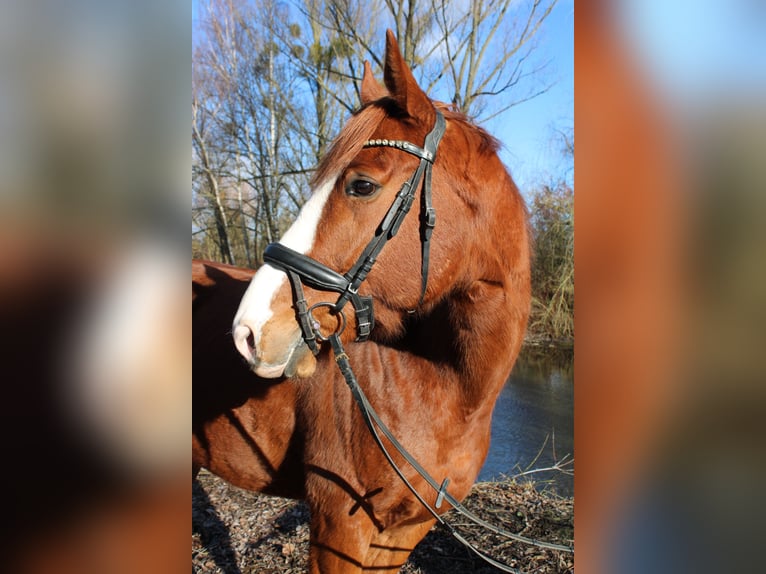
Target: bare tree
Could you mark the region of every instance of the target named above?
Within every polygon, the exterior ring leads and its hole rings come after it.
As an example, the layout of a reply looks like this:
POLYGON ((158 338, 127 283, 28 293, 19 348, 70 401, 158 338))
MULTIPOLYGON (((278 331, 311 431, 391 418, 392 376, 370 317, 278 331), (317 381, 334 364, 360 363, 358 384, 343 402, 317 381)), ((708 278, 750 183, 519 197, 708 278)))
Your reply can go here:
POLYGON ((193 145, 195 167, 193 175, 196 244, 203 245, 201 234, 214 233, 223 260, 255 266, 266 243, 279 239, 309 195, 309 176, 347 116, 359 105, 359 83, 364 59, 382 69, 382 28, 392 28, 415 75, 428 92, 482 121, 548 89, 537 80, 545 64, 534 58, 537 34, 558 0, 494 0, 426 2, 422 0, 289 0, 201 0, 201 26, 193 55, 195 84, 193 145))
POLYGON ((485 120, 504 112, 511 107, 541 94, 551 86, 537 88, 522 86, 522 81, 539 76, 546 63, 535 63, 530 59, 536 48, 535 40, 540 28, 556 4, 558 0, 535 0, 527 4, 506 0, 475 0, 466 5, 467 9, 463 11, 455 10, 454 4, 442 3, 437 13, 436 21, 444 51, 443 68, 434 80, 434 85, 445 78, 452 94, 451 102, 460 110, 485 120), (489 99, 500 104, 488 114, 483 114, 489 99))
POLYGON ((437 3, 418 0, 373 0, 362 4, 348 0, 303 0, 312 7, 301 8, 303 13, 314 25, 321 26, 327 37, 342 40, 345 58, 337 58, 331 76, 337 79, 361 79, 361 60, 367 59, 381 68, 379 43, 380 28, 392 27, 405 58, 428 93, 443 93, 456 108, 480 120, 486 120, 546 91, 551 86, 538 81, 547 63, 535 59, 536 40, 543 24, 557 4, 557 0, 477 0, 470 2, 447 0, 437 3), (487 102, 498 104, 488 108, 487 102))
POLYGON ((195 95, 192 101, 192 139, 194 152, 196 160, 194 168, 203 178, 204 189, 212 200, 215 225, 222 259, 228 263, 233 263, 230 244, 228 235, 229 231, 229 222, 222 201, 218 175, 222 172, 222 165, 215 161, 214 153, 210 148, 208 141, 209 133, 208 129, 210 113, 199 105, 199 101, 195 95))
POLYGON ((290 86, 294 79, 289 63, 272 32, 280 21, 285 26, 285 14, 278 4, 267 0, 254 4, 229 0, 212 0, 206 5, 205 42, 199 45, 195 53, 194 66, 208 78, 206 98, 215 104, 218 140, 214 143, 229 159, 224 177, 226 192, 235 195, 238 243, 248 266, 258 263, 251 253, 260 253, 264 244, 277 239, 285 226, 285 212, 294 215, 305 200, 307 193, 297 193, 287 175, 296 171, 285 166, 297 164, 291 152, 302 149, 288 141, 292 133, 290 126, 293 94, 290 86))

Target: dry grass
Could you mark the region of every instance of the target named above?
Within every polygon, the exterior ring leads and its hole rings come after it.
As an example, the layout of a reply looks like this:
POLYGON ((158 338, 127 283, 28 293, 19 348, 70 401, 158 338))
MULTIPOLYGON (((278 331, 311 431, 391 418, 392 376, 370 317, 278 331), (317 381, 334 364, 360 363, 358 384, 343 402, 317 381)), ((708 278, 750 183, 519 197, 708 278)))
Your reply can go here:
POLYGON ((574 192, 572 188, 562 183, 555 186, 544 186, 535 192, 531 206, 531 222, 534 233, 534 256, 532 268, 532 287, 533 295, 529 325, 529 332, 553 339, 571 339, 574 335, 574 192))
MULTIPOLYGON (((193 499, 192 559, 193 572, 200 574, 282 574, 303 573, 307 571, 309 513, 304 503, 252 493, 233 487, 203 470, 194 486, 193 499)), ((465 506, 486 520, 528 537, 568 545, 573 543, 573 499, 561 498, 546 492, 539 492, 528 482, 508 482, 478 483, 464 502, 465 506)), ((506 540, 468 524, 453 512, 446 516, 469 539, 497 559, 528 574, 574 573, 574 555, 506 540)), ((456 574, 489 574, 497 571, 472 555, 448 534, 436 526, 417 547, 401 571, 406 574, 434 574, 448 572, 456 574)))

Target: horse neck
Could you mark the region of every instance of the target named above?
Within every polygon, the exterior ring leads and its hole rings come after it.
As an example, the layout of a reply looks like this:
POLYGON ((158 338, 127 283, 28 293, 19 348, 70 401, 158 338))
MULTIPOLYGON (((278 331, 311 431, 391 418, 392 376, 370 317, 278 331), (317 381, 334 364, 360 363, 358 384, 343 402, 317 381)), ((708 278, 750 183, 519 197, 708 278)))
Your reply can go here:
POLYGON ((422 373, 430 373, 429 380, 420 383, 438 385, 444 388, 457 388, 456 398, 468 412, 493 405, 508 376, 521 344, 527 317, 528 302, 524 301, 523 293, 517 300, 507 295, 503 284, 476 280, 464 289, 457 290, 429 309, 424 315, 405 318, 404 334, 392 343, 385 345, 390 360, 400 359, 409 362, 418 361, 422 373))
POLYGON ((455 294, 450 301, 453 340, 451 344, 458 362, 456 373, 460 381, 466 406, 478 407, 484 404, 493 405, 509 374, 521 345, 527 318, 527 307, 521 296, 519 301, 510 296, 501 284, 475 280, 465 291, 455 294))

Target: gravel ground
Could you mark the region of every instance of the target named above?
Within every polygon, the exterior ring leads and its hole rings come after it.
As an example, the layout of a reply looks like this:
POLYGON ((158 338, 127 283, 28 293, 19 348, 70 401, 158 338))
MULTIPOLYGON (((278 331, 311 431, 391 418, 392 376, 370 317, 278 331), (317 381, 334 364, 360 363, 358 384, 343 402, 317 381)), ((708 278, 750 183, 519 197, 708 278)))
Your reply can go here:
MULTIPOLYGON (((303 502, 257 494, 239 489, 203 470, 195 482, 193 490, 192 563, 193 574, 304 574, 307 570, 309 516, 307 508, 303 502)), ((573 544, 573 499, 537 491, 531 483, 504 482, 478 483, 464 502, 465 506, 486 520, 528 537, 563 544, 573 544)), ((456 514, 450 513, 446 516, 468 539, 490 553, 494 558, 528 574, 574 573, 574 559, 572 554, 540 548, 504 539, 468 524, 456 514)), ((414 550, 401 572, 405 574, 434 574, 448 572, 456 574, 494 574, 498 571, 474 556, 442 529, 435 527, 414 550)))

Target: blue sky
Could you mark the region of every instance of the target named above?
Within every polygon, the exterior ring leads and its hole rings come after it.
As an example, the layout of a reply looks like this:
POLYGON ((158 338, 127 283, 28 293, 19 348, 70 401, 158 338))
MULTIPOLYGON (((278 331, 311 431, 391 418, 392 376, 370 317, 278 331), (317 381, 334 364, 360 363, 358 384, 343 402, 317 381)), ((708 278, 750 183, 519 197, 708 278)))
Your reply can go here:
POLYGON ((504 144, 501 157, 525 196, 537 185, 566 177, 569 182, 573 181, 573 166, 562 158, 560 141, 556 139, 556 129, 564 130, 571 129, 574 124, 574 11, 573 0, 560 0, 551 13, 540 33, 539 55, 550 62, 545 79, 554 84, 548 92, 512 108, 498 118, 487 123, 485 127, 504 144))

